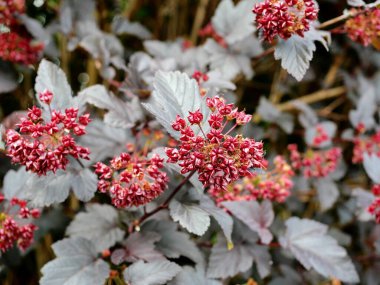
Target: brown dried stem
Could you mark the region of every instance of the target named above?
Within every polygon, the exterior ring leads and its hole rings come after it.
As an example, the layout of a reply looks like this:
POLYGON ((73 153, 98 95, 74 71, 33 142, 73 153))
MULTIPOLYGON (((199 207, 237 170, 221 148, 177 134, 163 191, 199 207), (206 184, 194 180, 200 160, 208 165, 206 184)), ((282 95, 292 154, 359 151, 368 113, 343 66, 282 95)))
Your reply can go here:
POLYGON ((310 104, 329 99, 337 97, 342 95, 346 93, 346 87, 342 86, 333 88, 330 89, 322 90, 306 95, 300 97, 296 99, 280 104, 279 103, 276 107, 281 111, 289 111, 293 109, 294 109, 294 104, 296 101, 300 101, 307 104, 310 104))
POLYGON ((196 14, 192 29, 191 36, 191 40, 193 44, 196 44, 198 36, 199 31, 201 28, 204 21, 209 0, 200 0, 199 5, 198 5, 196 14))

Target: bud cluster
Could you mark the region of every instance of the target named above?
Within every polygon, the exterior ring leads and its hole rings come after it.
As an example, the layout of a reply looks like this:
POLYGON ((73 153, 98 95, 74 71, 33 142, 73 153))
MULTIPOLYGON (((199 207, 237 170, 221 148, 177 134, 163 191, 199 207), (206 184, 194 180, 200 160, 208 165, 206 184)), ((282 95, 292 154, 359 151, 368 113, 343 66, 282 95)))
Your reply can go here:
MULTIPOLYGON (((73 135, 77 136, 81 136, 86 133, 85 128, 90 121, 89 114, 78 116, 78 109, 74 108, 67 108, 64 113, 56 110, 51 110, 51 116, 50 121, 45 121, 42 115, 42 110, 34 105, 32 108, 28 110, 27 117, 22 119, 21 123, 17 124, 19 131, 9 129, 6 133, 6 137, 7 155, 12 158, 12 163, 24 165, 26 169, 39 175, 46 175, 47 172, 51 171, 55 172, 59 169, 65 169, 69 161, 67 156, 71 156, 76 159, 82 158, 89 159, 89 150, 76 144, 73 135)), ((38 95, 43 103, 50 104, 53 95, 50 91, 46 91, 38 95)))
POLYGON ((18 14, 24 13, 25 8, 25 4, 24 0, 1 0, 0 3, 0 24, 7 25, 5 26, 10 26, 16 23, 17 19, 16 19, 15 15, 18 14))
POLYGON ((257 28, 261 30, 263 34, 263 38, 267 41, 272 42, 275 37, 278 36, 284 39, 290 38, 293 34, 297 34, 303 37, 304 33, 310 29, 310 23, 318 18, 318 10, 315 4, 314 0, 266 0, 259 3, 253 8, 253 13, 256 14, 256 20, 257 28))
POLYGON ((274 160, 272 169, 262 173, 253 173, 252 177, 245 177, 241 183, 237 183, 231 187, 225 192, 210 191, 211 196, 215 199, 218 204, 224 201, 233 201, 266 199, 281 203, 285 201, 290 194, 293 186, 292 177, 294 176, 294 172, 290 166, 282 156, 276 156, 274 160))
POLYGON ((372 192, 376 197, 375 199, 368 208, 368 212, 374 216, 376 221, 376 222, 380 224, 380 184, 376 184, 378 185, 373 185, 371 190, 372 192))
POLYGON ((350 14, 358 14, 351 18, 346 21, 344 26, 344 30, 351 39, 365 46, 378 42, 380 39, 380 8, 373 8, 366 10, 361 13, 361 11, 354 8, 350 10, 350 14))
POLYGON ((23 37, 19 34, 14 32, 8 32, 6 33, 0 33, 0 58, 5 61, 8 61, 25 65, 32 64, 38 61, 40 54, 43 49, 43 43, 35 43, 31 38, 27 37, 23 37))
POLYGON ((149 159, 140 157, 126 153, 122 153, 112 159, 109 166, 100 162, 96 163, 95 167, 95 171, 99 176, 98 188, 100 192, 109 194, 112 200, 112 204, 119 208, 144 205, 148 203, 163 193, 167 186, 168 177, 165 172, 160 171, 163 166, 163 160, 158 155, 154 155, 149 159))
MULTIPOLYGON (((363 161, 363 157, 364 153, 373 154, 374 154, 380 157, 380 130, 375 133, 371 135, 362 135, 359 133, 353 140, 354 145, 352 162, 355 163, 360 163, 363 161)), ((362 128, 361 132, 365 132, 364 128, 363 130, 362 128)))
POLYGON ((288 145, 288 149, 290 152, 290 157, 291 163, 293 168, 302 172, 303 176, 311 178, 316 178, 325 177, 331 173, 335 170, 342 155, 341 152, 341 148, 337 147, 332 148, 327 150, 315 150, 309 149, 304 153, 299 153, 297 145, 293 144, 288 145))
POLYGON ((250 168, 262 168, 264 163, 263 142, 257 142, 253 139, 245 138, 241 135, 232 136, 228 134, 237 126, 246 124, 251 121, 251 116, 237 110, 232 104, 226 104, 224 99, 217 96, 212 98, 207 98, 207 106, 212 112, 208 119, 210 129, 207 134, 202 130, 203 115, 200 111, 190 112, 186 120, 178 115, 171 128, 181 133, 179 148, 166 148, 166 153, 168 157, 168 162, 173 163, 177 163, 181 168, 181 173, 184 174, 195 170, 199 175, 199 179, 205 187, 210 187, 210 191, 226 191, 228 185, 242 177, 251 176, 250 168), (228 131, 224 133, 223 132, 227 124, 235 119, 235 125, 228 131), (201 130, 202 135, 195 135, 191 125, 197 125, 201 130))
POLYGON ((324 126, 319 125, 317 126, 316 127, 316 135, 313 140, 313 146, 316 147, 320 146, 320 145, 329 140, 329 137, 326 131, 323 127, 324 126))
MULTIPOLYGON (((3 253, 14 246, 15 242, 19 248, 24 251, 30 246, 33 241, 34 232, 38 227, 31 223, 22 223, 22 221, 31 218, 37 218, 41 215, 38 209, 29 209, 26 205, 26 201, 14 198, 10 202, 10 204, 6 212, 0 212, 0 249, 3 253), (13 215, 9 213, 12 208, 13 215), (17 206, 17 210, 14 214, 14 210, 17 206)), ((4 204, 4 196, 0 195, 0 203, 4 204)))
POLYGON ((9 32, 0 33, 0 60, 9 61, 15 63, 27 65, 37 62, 44 47, 41 42, 34 42, 32 38, 20 21, 17 15, 25 13, 25 0, 0 0, 0 25, 3 25, 9 28, 9 32))
POLYGON ((192 75, 192 78, 196 80, 198 84, 202 84, 200 83, 205 82, 209 80, 209 78, 207 74, 200 72, 202 71, 197 70, 196 69, 192 75))

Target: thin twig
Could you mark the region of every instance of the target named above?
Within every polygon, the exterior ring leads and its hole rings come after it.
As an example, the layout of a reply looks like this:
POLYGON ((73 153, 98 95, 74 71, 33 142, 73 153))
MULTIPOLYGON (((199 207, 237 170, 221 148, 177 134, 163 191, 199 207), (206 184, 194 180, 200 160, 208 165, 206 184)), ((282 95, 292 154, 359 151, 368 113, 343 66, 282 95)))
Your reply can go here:
POLYGON ((336 78, 341 65, 343 64, 345 59, 344 55, 340 54, 341 55, 337 55, 334 59, 334 61, 326 75, 324 79, 323 84, 324 88, 328 88, 332 86, 335 81, 336 78))
POLYGON ((193 44, 196 44, 198 36, 199 30, 201 29, 206 13, 206 9, 208 5, 209 1, 210 0, 200 0, 195 17, 195 18, 192 29, 191 36, 191 40, 193 44))
POLYGON ((340 96, 346 93, 347 89, 343 86, 339 86, 341 87, 337 87, 325 90, 321 90, 304 96, 302 96, 296 99, 288 101, 288 102, 280 104, 275 107, 281 111, 288 111, 294 109, 294 103, 298 101, 300 101, 307 104, 311 104, 317 102, 340 96))
POLYGON ((274 53, 275 50, 275 46, 273 46, 265 50, 261 53, 258 55, 253 57, 252 60, 255 61, 256 61, 266 56, 266 55, 270 55, 270 54, 274 53))
POLYGON ((352 17, 355 17, 361 14, 365 13, 370 10, 377 7, 375 6, 377 5, 372 5, 377 3, 373 3, 368 5, 367 5, 366 9, 360 10, 358 10, 355 12, 348 11, 347 13, 337 17, 329 20, 320 24, 320 25, 315 28, 320 29, 325 29, 330 26, 340 22, 343 21, 344 21, 352 17))
POLYGON ((347 100, 343 97, 339 97, 336 99, 330 104, 322 109, 318 111, 318 114, 323 115, 327 115, 329 114, 335 109, 346 101, 347 100))
MULTIPOLYGON (((346 93, 346 87, 342 86, 333 88, 330 89, 322 90, 306 95, 297 98, 274 106, 280 111, 290 111, 294 109, 295 107, 295 102, 300 101, 306 104, 310 104, 329 99, 333 98, 338 97, 346 93)), ((259 122, 261 118, 261 116, 257 113, 253 115, 253 121, 255 122, 259 122)))
POLYGON ((324 22, 320 24, 317 28, 318 29, 324 29, 339 22, 343 21, 351 17, 351 13, 350 12, 346 14, 344 14, 342 15, 337 17, 324 22))

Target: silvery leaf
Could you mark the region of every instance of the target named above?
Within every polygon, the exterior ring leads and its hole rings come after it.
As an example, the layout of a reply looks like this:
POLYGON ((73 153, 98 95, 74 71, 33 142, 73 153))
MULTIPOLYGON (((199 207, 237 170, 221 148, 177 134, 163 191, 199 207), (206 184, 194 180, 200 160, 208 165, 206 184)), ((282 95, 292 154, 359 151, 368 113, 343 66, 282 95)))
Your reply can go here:
POLYGON ((255 27, 253 25, 254 17, 254 13, 246 13, 252 9, 256 1, 249 0, 245 0, 241 1, 235 6, 232 0, 223 0, 219 4, 211 21, 213 27, 218 35, 222 36, 228 44, 232 44, 250 35, 255 31, 255 27))
MULTIPOLYGON (((175 138, 179 138, 179 132, 174 131, 171 125, 175 120, 177 115, 178 115, 186 119, 189 114, 189 110, 193 112, 199 109, 204 117, 202 125, 203 130, 207 133, 209 127, 207 120, 210 112, 204 100, 199 93, 199 87, 197 83, 194 79, 190 79, 186 74, 178 72, 167 72, 157 71, 153 85, 154 89, 151 97, 148 102, 142 104, 149 112, 153 114, 156 120, 175 138)), ((198 125, 193 129, 196 134, 200 132, 198 125)))
POLYGON ((109 248, 122 240, 124 236, 124 232, 118 225, 118 215, 117 211, 114 207, 104 204, 86 204, 86 212, 81 212, 77 214, 66 230, 66 234, 72 237, 81 237, 85 238, 93 243, 97 251, 100 252, 109 248))
POLYGON ((159 234, 161 238, 156 244, 156 248, 161 252, 168 258, 179 258, 180 256, 184 256, 190 259, 202 267, 204 264, 204 259, 201 252, 192 240, 191 240, 189 235, 183 232, 178 231, 176 223, 168 221, 157 221, 153 220, 149 221, 142 226, 142 231, 147 231, 154 232, 159 234))
POLYGON ((10 92, 17 88, 18 84, 17 77, 17 73, 15 72, 10 64, 0 61, 0 94, 10 92))
POLYGON ((87 135, 80 137, 79 141, 81 146, 87 147, 91 150, 90 157, 90 162, 94 163, 105 159, 113 156, 122 152, 126 150, 125 144, 129 142, 133 142, 131 133, 129 129, 124 129, 112 127, 97 119, 94 119, 86 128, 86 134, 87 135))
POLYGON ((155 249, 155 243, 159 241, 162 237, 158 234, 153 232, 135 232, 130 234, 126 240, 122 243, 125 248, 118 249, 113 252, 111 256, 111 261, 117 265, 125 261, 130 262, 135 262, 141 260, 148 262, 159 260, 165 260, 165 258, 162 253, 161 253, 155 249))
POLYGON ((222 206, 229 210, 230 212, 248 226, 252 230, 258 233, 261 240, 264 244, 269 244, 273 238, 272 234, 268 228, 272 223, 274 219, 274 214, 271 202, 265 199, 260 205, 257 201, 241 201, 223 202, 222 206))
POLYGON ((131 22, 126 18, 119 17, 115 17, 112 23, 112 29, 115 34, 126 34, 133 35, 141 39, 148 39, 152 37, 152 35, 148 29, 143 26, 139 23, 135 22, 131 22))
POLYGON ((317 194, 320 205, 321 211, 325 211, 331 208, 337 200, 338 199, 340 194, 337 186, 335 182, 328 178, 318 178, 314 183, 315 186, 317 190, 317 194))
POLYGON ((177 201, 178 200, 173 199, 169 205, 169 212, 174 221, 179 223, 191 233, 201 236, 204 234, 210 225, 210 218, 207 212, 197 205, 195 204, 182 203, 177 201))
POLYGON ((352 190, 352 195, 356 200, 356 207, 357 205, 356 214, 358 216, 359 221, 369 221, 374 219, 373 215, 368 212, 368 208, 375 199, 375 195, 371 192, 360 188, 356 188, 352 190))
POLYGON ((233 227, 233 220, 229 214, 227 213, 222 209, 216 206, 214 202, 206 195, 202 195, 199 206, 202 209, 212 216, 218 223, 222 229, 223 232, 228 242, 228 243, 232 245, 232 238, 231 238, 233 227))
POLYGON ((372 154, 364 153, 363 158, 363 165, 366 172, 369 177, 374 183, 379 184, 380 182, 380 167, 379 169, 380 161, 380 156, 379 158, 376 154, 372 154))
POLYGON ((84 101, 90 104, 94 105, 99 108, 108 110, 104 117, 104 122, 108 124, 113 127, 120 128, 130 128, 134 126, 137 121, 143 119, 143 113, 140 104, 139 100, 136 96, 129 102, 125 102, 120 99, 111 93, 107 92, 107 91, 103 85, 94 85, 80 92, 78 96, 84 101))
POLYGON ((168 284, 171 285, 195 285, 193 284, 200 285, 221 285, 222 283, 216 280, 207 278, 205 274, 204 270, 198 270, 193 268, 189 266, 184 266, 186 267, 182 267, 182 269, 180 273, 168 284))
POLYGON ((278 124, 287 134, 289 134, 293 131, 294 125, 293 117, 289 114, 280 112, 269 100, 264 97, 261 97, 259 103, 259 107, 258 105, 257 111, 260 115, 264 121, 268 121, 269 122, 278 124))
POLYGON ((125 269, 123 273, 125 281, 130 285, 158 285, 165 284, 172 279, 180 272, 181 268, 176 263, 163 260, 161 261, 156 261, 145 263, 143 261, 139 261, 131 265, 125 269))
POLYGON ((316 49, 315 41, 320 41, 328 50, 328 42, 324 38, 330 34, 323 31, 318 31, 313 28, 304 34, 304 37, 294 34, 289 39, 285 40, 280 39, 278 44, 276 46, 274 56, 276 60, 281 59, 281 66, 285 69, 294 77, 299 81, 303 78, 310 65, 310 61, 311 61, 313 57, 313 53, 316 49))
POLYGON ((35 86, 35 90, 37 99, 40 105, 47 111, 48 106, 44 103, 40 101, 38 94, 47 90, 51 91, 54 95, 50 105, 50 109, 55 109, 60 111, 64 111, 67 107, 72 107, 72 92, 71 88, 63 71, 56 65, 44 59, 43 59, 40 64, 38 69, 35 86))
POLYGON ((44 265, 41 271, 43 275, 40 281, 40 285, 103 285, 108 277, 110 272, 109 265, 103 260, 97 257, 97 253, 92 243, 84 238, 76 237, 78 238, 68 238, 54 243, 52 247, 57 258, 44 265))
POLYGON ((300 219, 297 217, 292 217, 286 221, 286 230, 285 235, 280 238, 280 242, 283 248, 289 249, 299 262, 308 270, 312 268, 322 275, 328 278, 334 277, 344 282, 353 283, 359 283, 359 277, 353 264, 344 248, 338 245, 337 241, 332 237, 327 235, 327 226, 316 221, 305 219, 300 219))
POLYGON ((360 123, 364 124, 365 128, 367 129, 371 129, 375 125, 375 121, 374 117, 377 108, 375 95, 374 92, 366 92, 364 93, 363 93, 359 100, 357 104, 357 108, 355 110, 351 110, 349 113, 349 117, 351 124, 355 127, 357 127, 360 123))

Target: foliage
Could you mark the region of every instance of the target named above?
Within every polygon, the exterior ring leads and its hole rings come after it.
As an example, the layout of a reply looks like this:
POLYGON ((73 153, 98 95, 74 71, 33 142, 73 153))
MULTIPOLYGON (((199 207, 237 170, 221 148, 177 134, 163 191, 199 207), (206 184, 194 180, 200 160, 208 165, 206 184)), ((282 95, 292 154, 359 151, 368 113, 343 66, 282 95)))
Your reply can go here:
POLYGON ((100 0, 22 1, 0 0, 0 86, 1 100, 0 119, 0 173, 2 179, 0 201, 0 278, 4 284, 80 285, 97 284, 159 285, 296 284, 379 284, 380 256, 380 83, 380 57, 377 50, 380 46, 379 3, 366 3, 360 0, 348 0, 345 11, 334 1, 290 0, 251 0, 169 1, 108 1, 100 0))

